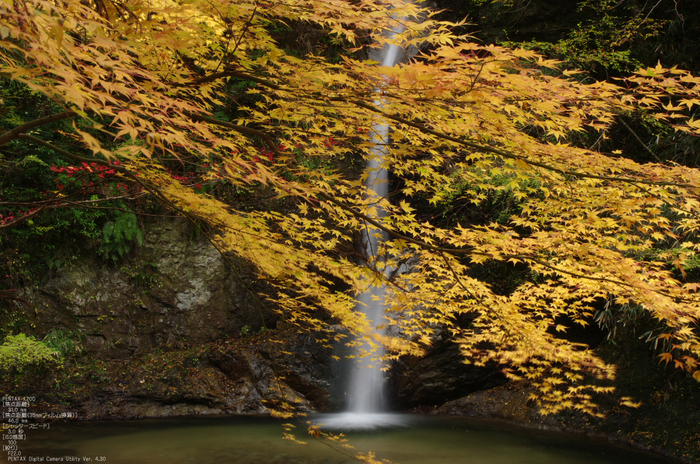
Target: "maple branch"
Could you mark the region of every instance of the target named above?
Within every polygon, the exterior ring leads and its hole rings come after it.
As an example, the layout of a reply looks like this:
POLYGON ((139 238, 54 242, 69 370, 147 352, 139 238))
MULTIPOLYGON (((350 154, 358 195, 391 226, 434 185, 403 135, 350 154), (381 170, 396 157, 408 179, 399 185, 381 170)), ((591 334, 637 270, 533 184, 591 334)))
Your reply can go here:
POLYGON ((256 136, 262 138, 268 146, 278 157, 282 157, 283 155, 279 150, 277 146, 268 134, 262 131, 224 121, 219 120, 215 118, 203 115, 196 114, 185 110, 184 114, 188 117, 196 121, 201 121, 229 128, 243 134, 256 136))
POLYGON ((45 209, 67 207, 71 206, 76 207, 81 207, 91 209, 102 209, 126 212, 145 216, 158 217, 164 217, 161 215, 154 215, 145 213, 141 213, 116 207, 109 207, 95 206, 95 204, 109 201, 122 200, 132 200, 144 195, 144 193, 136 193, 138 194, 113 196, 95 199, 75 201, 63 199, 51 198, 42 200, 22 202, 10 201, 6 201, 0 202, 0 206, 16 206, 21 207, 36 206, 45 209))
POLYGON ((18 137, 25 132, 39 126, 48 124, 65 119, 74 117, 78 115, 76 112, 70 110, 59 113, 34 120, 16 127, 0 136, 0 146, 1 146, 18 137))
POLYGON ((43 146, 69 158, 79 162, 95 163, 107 166, 120 172, 131 174, 131 172, 120 166, 114 165, 107 161, 96 158, 85 158, 55 146, 55 145, 33 136, 25 134, 19 134, 17 138, 29 141, 39 145, 43 146))
POLYGON ((485 60, 480 63, 480 66, 477 72, 474 76, 472 82, 471 82, 469 87, 466 92, 471 92, 475 87, 478 80, 486 64, 485 60))
POLYGON ((419 130, 424 133, 471 148, 486 152, 492 153, 509 159, 520 160, 532 166, 536 166, 546 170, 558 173, 566 177, 577 177, 622 182, 632 184, 643 184, 661 186, 692 187, 691 185, 682 183, 672 182, 664 182, 643 180, 616 176, 603 176, 575 171, 564 170, 541 162, 533 161, 518 155, 485 145, 478 144, 431 129, 423 125, 406 119, 396 115, 389 114, 374 106, 361 101, 352 101, 355 105, 369 110, 389 119, 419 130))
MULTIPOLYGON (((243 30, 240 35, 236 43, 235 44, 234 48, 230 53, 230 55, 233 55, 237 50, 242 40, 249 28, 257 11, 258 7, 257 2, 254 7, 250 17, 244 26, 243 30)), ((217 68, 218 70, 218 65, 217 68)))
POLYGON ((651 191, 644 187, 632 183, 635 187, 651 196, 656 198, 671 209, 675 209, 682 212, 694 217, 700 217, 700 212, 696 211, 689 210, 673 204, 659 195, 651 191))
POLYGON ((42 200, 35 202, 0 202, 0 205, 7 206, 39 206, 34 210, 17 218, 13 221, 0 225, 0 229, 13 228, 26 220, 37 215, 45 210, 69 207, 79 207, 89 209, 103 209, 113 211, 118 211, 135 214, 140 216, 163 217, 163 215, 154 215, 138 212, 116 207, 105 207, 95 206, 92 204, 121 199, 133 199, 137 196, 129 195, 124 195, 120 196, 104 198, 95 200, 70 201, 55 199, 42 200))
MULTIPOLYGON (((507 257, 510 258, 520 259, 524 261, 530 261, 537 264, 554 271, 557 272, 574 277, 593 281, 610 283, 633 289, 633 285, 623 281, 602 277, 594 277, 587 275, 565 270, 552 265, 541 260, 540 259, 522 255, 515 255, 507 257)), ((665 294, 662 292, 658 291, 659 294, 665 294)))
POLYGON ((47 208, 45 207, 40 207, 33 211, 18 218, 13 221, 0 225, 0 229, 15 227, 15 226, 28 219, 35 216, 47 208))
MULTIPOLYGON (((444 252, 439 252, 440 256, 457 283, 464 291, 470 295, 482 306, 489 310, 491 309, 484 304, 483 297, 472 292, 462 281, 462 280, 455 270, 447 257, 444 252)), ((496 313, 496 317, 500 318, 500 314, 496 313)))
POLYGON ((227 77, 230 77, 230 73, 227 71, 222 71, 207 76, 203 76, 199 78, 193 79, 185 83, 180 83, 172 82, 168 84, 177 87, 194 86, 215 81, 216 80, 227 77))
MULTIPOLYGON (((437 252, 445 259, 444 253, 455 255, 463 255, 468 254, 472 255, 483 256, 494 259, 494 255, 490 253, 475 251, 474 247, 469 246, 462 249, 455 249, 438 247, 416 239, 401 234, 383 225, 374 219, 360 212, 349 206, 345 205, 330 197, 324 196, 325 200, 335 205, 357 217, 369 223, 393 237, 400 240, 415 244, 422 248, 428 249, 437 252)), ((563 269, 548 263, 538 258, 527 255, 513 254, 515 255, 501 255, 503 260, 507 261, 513 259, 534 263, 556 272, 585 280, 615 284, 627 288, 634 288, 634 285, 628 283, 623 281, 605 277, 597 277, 585 274, 581 274, 563 269)), ((654 293, 678 299, 682 301, 695 301, 691 299, 681 298, 660 290, 653 290, 654 293)), ((450 271, 454 273, 451 268, 450 271)))
POLYGON ((630 126, 620 117, 618 120, 633 136, 638 143, 659 163, 663 165, 663 161, 647 146, 630 126))
POLYGON ((399 233, 383 225, 374 219, 360 212, 349 206, 345 205, 330 197, 322 195, 325 200, 335 205, 372 225, 397 239, 418 245, 422 248, 426 248, 439 253, 442 252, 446 252, 452 254, 468 254, 468 253, 491 257, 490 254, 474 251, 473 247, 461 249, 452 249, 437 247, 424 242, 399 233))
MULTIPOLYGON (((126 209, 114 207, 95 206, 88 204, 118 199, 127 199, 132 200, 136 198, 136 196, 123 196, 119 197, 115 197, 95 200, 88 200, 77 202, 68 201, 64 203, 68 206, 75 206, 88 209, 101 210, 118 211, 144 217, 167 218, 178 218, 182 216, 178 215, 156 214, 150 214, 142 212, 126 209)), ((141 195, 146 195, 142 193, 141 195)))
MULTIPOLYGON (((501 156, 505 158, 523 161, 529 165, 539 167, 549 171, 558 173, 566 177, 577 177, 634 184, 643 184, 661 186, 693 187, 689 184, 675 182, 653 181, 616 176, 604 176, 562 169, 548 164, 527 159, 516 154, 449 135, 429 128, 424 125, 408 120, 397 115, 392 115, 375 106, 359 100, 350 100, 345 97, 328 97, 314 92, 306 95, 331 102, 348 102, 371 111, 392 120, 414 128, 424 133, 471 148, 501 156)), ((225 71, 191 81, 187 85, 193 85, 211 81, 225 77, 236 77, 254 82, 275 90, 292 92, 292 89, 286 89, 274 82, 244 73, 232 71, 225 71)))
POLYGON ((292 89, 285 89, 278 85, 270 81, 263 79, 244 73, 228 70, 223 71, 191 80, 185 83, 170 83, 169 85, 182 87, 185 86, 193 86, 205 83, 216 81, 216 80, 228 77, 236 77, 240 79, 255 82, 272 89, 282 91, 287 90, 292 91, 292 89))

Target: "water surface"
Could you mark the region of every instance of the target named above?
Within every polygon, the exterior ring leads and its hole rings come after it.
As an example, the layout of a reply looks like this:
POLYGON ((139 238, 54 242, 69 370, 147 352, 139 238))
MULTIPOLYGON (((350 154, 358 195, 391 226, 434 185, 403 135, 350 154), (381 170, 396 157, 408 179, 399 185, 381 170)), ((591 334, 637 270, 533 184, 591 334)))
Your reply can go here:
MULTIPOLYGON (((253 464, 342 464, 355 462, 349 457, 314 439, 298 426, 297 437, 309 443, 301 445, 282 439, 282 421, 264 417, 247 417, 233 416, 154 419, 125 421, 53 423, 49 430, 27 430, 27 441, 18 443, 22 456, 47 457, 90 457, 95 463, 124 464, 140 463, 159 464, 226 464, 230 463, 253 464)), ((633 462, 637 464, 667 464, 675 462, 653 454, 589 440, 573 435, 523 429, 509 424, 485 420, 448 417, 407 416, 399 426, 378 427, 371 430, 356 430, 345 433, 357 452, 375 451, 377 457, 404 464, 614 464, 633 462)), ((329 416, 317 416, 320 422, 329 416)), ((3 452, 0 462, 7 457, 3 452)))

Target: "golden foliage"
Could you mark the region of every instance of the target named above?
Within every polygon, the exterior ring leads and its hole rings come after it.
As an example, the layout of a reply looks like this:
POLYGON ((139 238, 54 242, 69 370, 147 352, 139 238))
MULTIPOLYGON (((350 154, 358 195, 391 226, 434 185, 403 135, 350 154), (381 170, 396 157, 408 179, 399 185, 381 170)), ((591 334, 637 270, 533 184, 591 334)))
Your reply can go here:
MULTIPOLYGON (((644 164, 565 144, 568 135, 587 130, 605 131, 619 113, 641 108, 687 133, 700 134, 700 122, 687 114, 700 103, 699 80, 687 72, 660 67, 639 71, 624 87, 605 83, 583 84, 557 71, 557 63, 528 51, 478 45, 451 33, 451 24, 433 20, 428 10, 403 0, 314 1, 278 0, 262 2, 189 0, 185 2, 125 0, 106 17, 79 0, 0 0, 0 75, 47 95, 82 123, 74 134, 87 152, 103 163, 120 160, 120 173, 138 182, 171 208, 210 225, 218 248, 249 260, 278 291, 270 300, 291 324, 316 330, 333 329, 316 312, 321 308, 343 327, 370 337, 374 331, 354 309, 356 295, 369 285, 386 284, 387 322, 396 326, 401 339, 374 337, 394 349, 389 356, 421 352, 438 328, 449 331, 469 363, 500 362, 511 377, 529 379, 538 390, 535 398, 548 413, 569 407, 595 413, 591 394, 608 389, 595 381, 612 378, 615 368, 599 360, 586 346, 561 339, 562 317, 583 325, 590 323, 596 299, 638 304, 664 325, 672 351, 661 356, 699 379, 698 285, 675 281, 665 264, 644 258, 645 252, 667 242, 682 244, 678 265, 697 252, 700 171, 674 165, 644 164), (345 55, 338 64, 310 54, 301 58, 287 52, 269 35, 272 24, 283 22, 313 23, 357 50, 390 42, 421 47, 423 51, 403 65, 388 69, 345 55), (374 155, 367 137, 380 121, 391 124, 390 148, 380 163, 404 183, 399 204, 371 195, 357 178, 303 167, 294 152, 320 159, 374 155), (238 186, 265 186, 295 205, 296 211, 238 210, 179 182, 167 174, 164 160, 186 158, 217 166, 210 176, 238 186), (459 195, 477 206, 494 192, 511 194, 519 209, 506 223, 466 224, 448 228, 417 218, 415 201, 426 199, 434 205, 459 195), (469 272, 477 264, 492 262, 522 263, 539 276, 537 284, 525 282, 509 295, 499 295, 469 272), (339 255, 338 248, 366 228, 385 231, 389 237, 365 267, 339 255), (213 110, 223 102, 228 79, 247 81, 252 102, 234 122, 214 118, 213 110), (387 277, 382 271, 401 262, 411 262, 411 271, 387 277), (256 159, 261 143, 275 156, 269 164, 256 159), (86 130, 86 126, 115 142, 112 149, 86 130), (467 329, 455 321, 464 314, 474 319, 467 329), (380 34, 387 29, 402 30, 392 38, 380 34), (336 291, 340 280, 352 290, 336 291), (389 213, 378 219, 379 207, 389 213)), ((0 146, 21 134, 22 128, 0 136, 0 146)))

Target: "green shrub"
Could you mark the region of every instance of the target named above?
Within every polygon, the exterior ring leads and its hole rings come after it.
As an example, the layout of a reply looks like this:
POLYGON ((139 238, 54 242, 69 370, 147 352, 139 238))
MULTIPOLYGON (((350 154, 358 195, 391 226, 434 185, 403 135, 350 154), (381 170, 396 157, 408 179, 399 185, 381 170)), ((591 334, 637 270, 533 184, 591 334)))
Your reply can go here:
POLYGON ((60 353, 48 346, 43 342, 35 340, 33 337, 21 333, 16 335, 8 335, 0 347, 0 372, 6 375, 13 376, 17 381, 21 377, 33 374, 39 374, 49 369, 59 367, 62 363, 60 353))

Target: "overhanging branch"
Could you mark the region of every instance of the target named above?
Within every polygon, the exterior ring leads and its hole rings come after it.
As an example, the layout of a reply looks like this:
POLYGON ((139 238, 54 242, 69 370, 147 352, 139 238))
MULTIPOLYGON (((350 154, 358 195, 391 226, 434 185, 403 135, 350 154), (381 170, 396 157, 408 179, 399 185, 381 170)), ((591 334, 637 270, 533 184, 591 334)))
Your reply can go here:
POLYGON ((16 127, 0 136, 0 146, 1 146, 16 138, 20 137, 20 135, 36 127, 48 124, 77 116, 78 114, 73 111, 66 111, 59 113, 42 118, 34 120, 16 127))
POLYGON ((200 121, 215 125, 229 128, 243 134, 251 135, 259 137, 263 139, 268 147, 279 157, 284 156, 279 150, 277 146, 272 139, 267 133, 252 128, 231 123, 207 116, 188 112, 183 113, 188 117, 196 121, 200 121))
MULTIPOLYGON (((509 159, 518 160, 537 167, 569 177, 587 178, 605 181, 620 182, 631 184, 642 184, 658 186, 671 186, 688 188, 693 186, 685 183, 636 179, 629 177, 596 175, 583 172, 563 169, 542 162, 534 161, 507 151, 469 141, 462 138, 452 136, 429 128, 425 125, 408 120, 397 115, 390 114, 375 106, 362 101, 341 96, 335 97, 329 97, 316 92, 306 92, 302 90, 296 90, 311 98, 331 102, 341 102, 350 103, 373 112, 389 119, 416 129, 426 134, 470 148, 484 152, 495 154, 509 159)), ((226 77, 235 77, 254 82, 274 90, 292 92, 293 89, 283 87, 269 80, 260 78, 244 73, 232 71, 225 71, 191 81, 188 85, 193 85, 212 81, 226 77)))

